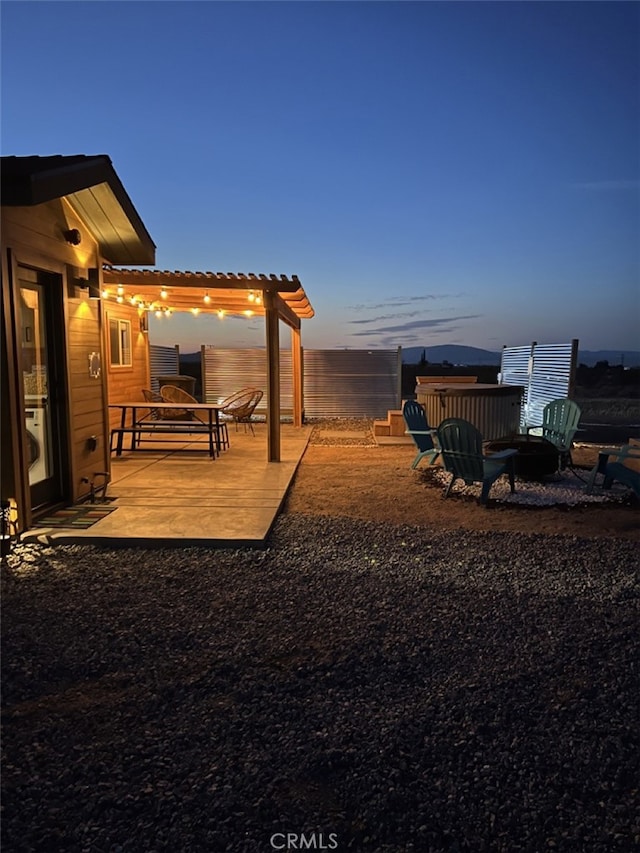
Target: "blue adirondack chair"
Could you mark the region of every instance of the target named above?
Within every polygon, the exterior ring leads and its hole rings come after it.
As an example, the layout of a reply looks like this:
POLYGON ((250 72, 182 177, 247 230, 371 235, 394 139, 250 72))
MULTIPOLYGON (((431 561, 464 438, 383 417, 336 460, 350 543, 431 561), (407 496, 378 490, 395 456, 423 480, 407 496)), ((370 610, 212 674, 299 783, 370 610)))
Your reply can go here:
POLYGON ((441 423, 438 429, 438 435, 444 467, 452 476, 444 494, 447 498, 453 484, 457 479, 461 479, 468 485, 477 482, 482 483, 480 502, 486 505, 491 487, 496 480, 504 473, 508 474, 511 492, 515 492, 515 483, 514 458, 518 451, 514 449, 509 449, 487 456, 483 454, 481 433, 474 425, 464 419, 448 418, 441 423))
POLYGON ((425 410, 421 404, 413 400, 407 400, 403 407, 403 416, 406 426, 406 433, 411 435, 417 449, 417 454, 410 467, 415 469, 423 458, 427 458, 429 464, 433 464, 440 453, 437 436, 437 430, 430 428, 426 416, 425 410))
POLYGON ((571 448, 578 426, 581 415, 581 409, 575 402, 567 398, 563 398, 552 401, 545 406, 543 412, 543 423, 538 427, 527 427, 527 433, 532 429, 542 429, 542 437, 554 444, 558 450, 559 456, 559 468, 563 469, 572 464, 571 455, 571 448))

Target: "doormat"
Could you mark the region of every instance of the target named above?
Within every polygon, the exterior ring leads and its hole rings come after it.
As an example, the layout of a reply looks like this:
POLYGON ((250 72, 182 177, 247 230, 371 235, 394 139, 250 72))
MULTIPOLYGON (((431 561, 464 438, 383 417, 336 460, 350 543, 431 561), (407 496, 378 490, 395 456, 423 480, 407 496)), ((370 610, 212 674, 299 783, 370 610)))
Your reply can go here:
POLYGON ((116 507, 106 507, 93 504, 82 504, 58 510, 48 515, 44 516, 33 522, 33 527, 53 527, 83 529, 88 528, 118 508, 116 507))

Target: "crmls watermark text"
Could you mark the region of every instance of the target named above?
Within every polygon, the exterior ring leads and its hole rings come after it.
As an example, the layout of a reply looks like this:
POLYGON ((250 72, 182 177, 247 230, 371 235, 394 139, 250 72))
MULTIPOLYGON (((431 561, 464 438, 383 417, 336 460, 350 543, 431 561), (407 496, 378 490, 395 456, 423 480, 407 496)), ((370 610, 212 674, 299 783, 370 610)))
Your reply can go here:
POLYGON ((275 850, 285 851, 294 850, 338 850, 338 841, 337 834, 332 832, 327 834, 320 832, 302 833, 290 832, 282 833, 278 832, 273 834, 270 838, 271 847, 275 850))

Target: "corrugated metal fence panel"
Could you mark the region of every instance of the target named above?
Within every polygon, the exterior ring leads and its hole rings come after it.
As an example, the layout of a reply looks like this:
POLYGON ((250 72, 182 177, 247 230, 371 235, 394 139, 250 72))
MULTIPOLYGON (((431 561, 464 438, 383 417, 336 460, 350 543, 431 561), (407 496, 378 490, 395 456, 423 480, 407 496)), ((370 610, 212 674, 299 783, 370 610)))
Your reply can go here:
POLYGON ((576 369, 578 341, 574 340, 568 343, 558 344, 535 344, 525 347, 505 348, 502 353, 501 374, 500 383, 510 385, 523 385, 525 389, 520 426, 521 429, 541 424, 544 407, 553 400, 570 396, 576 369))
MULTIPOLYGON (((202 379, 203 397, 206 402, 219 402, 240 389, 249 386, 263 390, 265 396, 256 410, 258 416, 266 414, 267 371, 266 350, 257 348, 245 349, 226 349, 204 345, 202 349, 203 354, 202 365, 203 374, 202 379)), ((280 384, 281 388, 280 401, 281 415, 292 417, 293 407, 292 366, 290 350, 280 350, 280 384)))
POLYGON ((528 403, 529 383, 532 364, 532 345, 518 347, 502 348, 501 367, 498 383, 508 385, 519 385, 523 387, 523 392, 520 419, 520 428, 524 428, 528 403))
POLYGON ((150 368, 151 390, 158 392, 159 388, 158 377, 162 375, 179 375, 179 347, 168 347, 156 345, 150 345, 150 368))
MULTIPOLYGON (((333 417, 384 417, 389 410, 400 406, 401 370, 400 350, 305 350, 303 354, 305 417, 310 418, 333 417)), ((217 402, 242 387, 252 385, 266 391, 266 353, 264 349, 225 349, 204 346, 203 351, 203 394, 206 402, 217 402)), ((291 417, 293 410, 292 364, 290 350, 280 350, 281 415, 291 417)), ((266 398, 256 412, 263 415, 266 410, 266 398)))
POLYGON ((527 425, 538 425, 542 423, 544 407, 553 400, 568 397, 572 384, 576 366, 573 356, 573 343, 563 344, 536 345, 534 349, 534 363, 529 388, 529 405, 526 413, 527 425))
POLYGON ((401 358, 399 349, 389 350, 304 350, 304 389, 305 415, 309 418, 332 417, 362 417, 381 418, 386 416, 388 410, 399 408, 401 392, 401 358))

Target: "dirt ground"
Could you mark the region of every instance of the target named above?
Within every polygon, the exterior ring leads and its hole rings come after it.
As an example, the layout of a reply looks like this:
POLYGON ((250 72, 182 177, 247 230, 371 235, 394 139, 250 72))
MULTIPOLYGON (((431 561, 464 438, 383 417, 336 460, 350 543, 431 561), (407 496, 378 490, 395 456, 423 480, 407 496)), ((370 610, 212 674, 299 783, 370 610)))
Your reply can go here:
MULTIPOLYGON (((545 507, 508 506, 490 501, 485 509, 472 497, 452 494, 444 501, 441 488, 430 483, 424 471, 428 466, 424 460, 416 471, 409 468, 416 453, 411 445, 367 446, 327 446, 309 443, 286 501, 285 512, 328 515, 446 529, 493 530, 589 537, 611 537, 640 540, 640 510, 635 499, 627 505, 599 504, 545 507)), ((573 451, 573 464, 592 467, 597 458, 597 447, 577 448, 573 451)))

